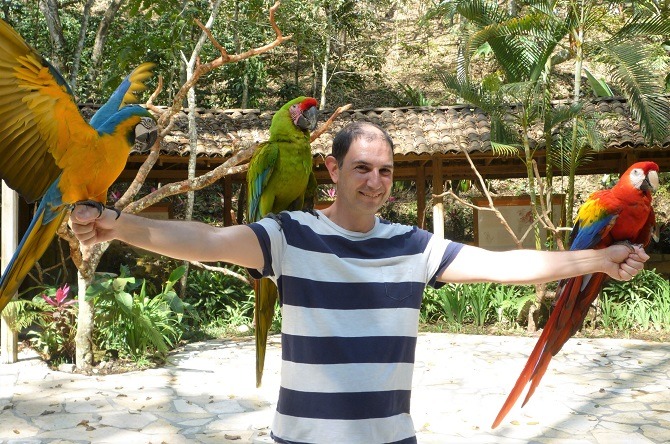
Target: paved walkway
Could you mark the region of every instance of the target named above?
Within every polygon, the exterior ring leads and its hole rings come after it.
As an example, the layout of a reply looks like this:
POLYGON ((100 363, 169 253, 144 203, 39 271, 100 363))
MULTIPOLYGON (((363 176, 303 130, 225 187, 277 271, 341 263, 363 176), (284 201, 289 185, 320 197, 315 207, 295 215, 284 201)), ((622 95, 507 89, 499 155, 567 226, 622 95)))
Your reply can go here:
MULTIPOLYGON (((670 344, 628 340, 594 339, 571 339, 555 358, 531 401, 522 409, 517 405, 498 429, 491 430, 490 425, 522 367, 535 342, 533 338, 480 336, 444 334, 421 334, 418 345, 412 408, 419 444, 466 443, 564 443, 633 444, 670 442, 670 344)), ((0 443, 267 443, 278 384, 280 357, 278 339, 275 335, 269 348, 263 387, 256 390, 254 382, 254 346, 251 340, 217 340, 190 344, 172 355, 168 367, 109 376, 87 376, 51 371, 37 358, 26 356, 17 364, 0 365, 0 443)))

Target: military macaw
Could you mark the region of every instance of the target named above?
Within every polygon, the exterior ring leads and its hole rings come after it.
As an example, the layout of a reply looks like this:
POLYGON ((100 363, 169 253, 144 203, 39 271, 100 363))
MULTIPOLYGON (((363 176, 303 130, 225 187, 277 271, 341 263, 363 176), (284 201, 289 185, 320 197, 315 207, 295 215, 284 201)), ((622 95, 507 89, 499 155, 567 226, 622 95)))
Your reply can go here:
MULTIPOLYGON (((655 215, 651 205, 652 199, 651 192, 659 187, 659 168, 656 163, 648 161, 632 164, 613 188, 594 192, 579 209, 570 237, 570 250, 601 249, 616 243, 638 244, 645 247, 650 243, 655 227, 655 215)), ((492 429, 497 427, 510 410, 530 380, 531 384, 523 404, 528 402, 546 371, 552 356, 556 355, 569 338, 580 328, 593 302, 600 292, 607 277, 603 272, 560 280, 558 284, 554 308, 525 366, 492 425, 492 429)))
POLYGON ((0 178, 30 203, 42 199, 28 228, 8 266, 0 278, 0 312, 6 306, 27 274, 47 248, 71 206, 76 203, 84 203, 96 206, 101 212, 107 198, 107 191, 122 171, 132 147, 137 141, 139 149, 151 147, 157 138, 156 121, 146 109, 138 105, 126 105, 137 101, 133 93, 144 88, 143 81, 150 77, 153 64, 147 63, 140 65, 123 81, 104 106, 99 109, 88 124, 84 119, 76 104, 71 90, 59 72, 26 43, 16 31, 0 19, 0 156, 3 160, 0 164, 0 178))
MULTIPOLYGON (((289 102, 276 112, 271 122, 269 139, 258 146, 250 161, 247 175, 248 195, 248 222, 255 222, 270 213, 278 213, 285 210, 299 210, 303 207, 306 189, 310 181, 314 181, 312 170, 312 158, 310 138, 310 132, 316 125, 318 102, 312 97, 299 97, 289 102)), ((256 384, 260 386, 263 372, 267 338, 274 314, 274 310, 278 295, 276 286, 270 279, 264 278, 255 282, 256 384)))

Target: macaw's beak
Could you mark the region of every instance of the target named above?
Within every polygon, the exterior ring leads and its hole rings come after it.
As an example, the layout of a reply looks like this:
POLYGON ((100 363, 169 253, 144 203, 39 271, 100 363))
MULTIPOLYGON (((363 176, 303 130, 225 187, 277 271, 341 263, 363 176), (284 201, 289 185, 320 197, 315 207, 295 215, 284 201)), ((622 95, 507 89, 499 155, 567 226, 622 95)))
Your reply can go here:
POLYGON ((660 185, 658 173, 654 170, 650 170, 645 178, 641 188, 644 190, 657 191, 660 185))
POLYGON ((312 106, 300 115, 295 123, 297 127, 303 130, 307 130, 312 131, 316 127, 318 115, 318 110, 316 106, 312 106))
POLYGON ((155 120, 149 117, 142 117, 139 124, 135 128, 135 145, 139 152, 143 152, 148 150, 153 146, 157 139, 158 135, 158 128, 155 120))

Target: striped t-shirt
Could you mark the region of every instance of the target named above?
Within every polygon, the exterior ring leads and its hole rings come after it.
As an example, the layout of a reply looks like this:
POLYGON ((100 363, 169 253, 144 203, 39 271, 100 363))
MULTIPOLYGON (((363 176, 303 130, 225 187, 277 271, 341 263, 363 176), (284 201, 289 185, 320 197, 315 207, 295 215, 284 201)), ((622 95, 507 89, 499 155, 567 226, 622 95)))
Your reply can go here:
MULTIPOLYGON (((261 274, 277 282, 282 310, 282 358, 281 381, 276 415, 272 427, 272 438, 281 443, 346 443, 350 444, 415 443, 416 437, 410 414, 410 397, 421 301, 425 285, 439 286, 436 278, 450 263, 463 245, 439 238, 424 230, 377 219, 374 228, 367 233, 351 232, 340 227, 319 212, 319 218, 307 212, 282 212, 278 221, 268 217, 250 225, 258 237, 265 256, 265 266, 261 274)), ((254 277, 261 277, 258 270, 250 270, 254 277)))

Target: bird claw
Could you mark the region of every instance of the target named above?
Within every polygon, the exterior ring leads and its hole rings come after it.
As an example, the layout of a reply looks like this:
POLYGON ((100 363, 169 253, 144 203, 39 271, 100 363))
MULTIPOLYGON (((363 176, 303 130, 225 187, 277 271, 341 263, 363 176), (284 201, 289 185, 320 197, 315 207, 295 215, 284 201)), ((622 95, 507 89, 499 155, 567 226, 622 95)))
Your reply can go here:
POLYGON ((319 213, 314 209, 307 209, 302 211, 310 214, 318 219, 319 217, 319 213))
POLYGON ((275 221, 279 226, 279 229, 281 232, 282 228, 282 221, 280 216, 274 213, 267 213, 265 217, 269 218, 275 221))
POLYGON ((98 214, 97 218, 101 217, 105 208, 112 210, 116 213, 116 220, 121 216, 121 211, 114 207, 110 206, 105 206, 101 203, 97 201, 89 200, 81 200, 83 201, 78 201, 73 204, 73 208, 77 205, 83 205, 91 207, 97 209, 99 214, 98 214))
POLYGON ((634 253, 635 249, 635 247, 640 247, 640 248, 644 247, 640 244, 634 244, 631 242, 627 240, 623 241, 617 243, 623 245, 628 246, 630 253, 634 253))

